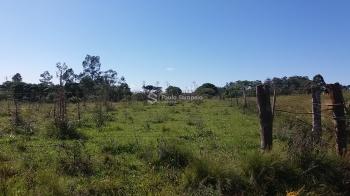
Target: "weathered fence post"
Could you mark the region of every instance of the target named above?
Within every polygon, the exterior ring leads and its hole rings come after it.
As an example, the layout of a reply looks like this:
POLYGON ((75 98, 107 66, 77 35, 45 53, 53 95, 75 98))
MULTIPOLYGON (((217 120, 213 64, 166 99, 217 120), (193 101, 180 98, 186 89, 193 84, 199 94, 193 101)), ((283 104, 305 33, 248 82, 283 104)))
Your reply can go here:
POLYGON ((258 85, 256 88, 257 103, 258 107, 260 121, 261 131, 261 148, 264 150, 270 150, 272 147, 272 137, 273 119, 271 106, 270 97, 270 89, 268 85, 258 85))
POLYGON ((314 142, 317 144, 321 141, 322 128, 321 115, 321 89, 319 86, 315 86, 311 88, 312 98, 312 112, 313 116, 312 129, 312 133, 314 142))
POLYGON ((273 95, 273 99, 272 112, 272 116, 274 120, 275 114, 276 103, 277 97, 276 90, 274 87, 273 95))
POLYGON ((15 108, 13 116, 13 120, 16 126, 18 126, 20 123, 21 122, 20 117, 19 106, 18 99, 16 98, 12 99, 14 100, 14 104, 15 108))
POLYGON ((246 88, 244 86, 243 89, 243 107, 246 108, 247 106, 246 92, 246 88))
POLYGON ((344 100, 342 92, 342 89, 339 83, 334 83, 336 84, 331 84, 327 85, 327 86, 332 104, 331 104, 333 111, 333 116, 335 125, 336 137, 337 149, 338 153, 340 156, 344 156, 346 152, 347 148, 347 137, 346 124, 345 109, 344 100))

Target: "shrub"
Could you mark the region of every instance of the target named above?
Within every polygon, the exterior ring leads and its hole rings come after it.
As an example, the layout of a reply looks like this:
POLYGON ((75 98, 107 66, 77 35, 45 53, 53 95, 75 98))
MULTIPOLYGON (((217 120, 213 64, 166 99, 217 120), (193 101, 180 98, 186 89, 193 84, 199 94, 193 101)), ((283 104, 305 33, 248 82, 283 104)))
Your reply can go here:
POLYGON ((27 135, 33 135, 34 133, 34 128, 35 130, 33 123, 33 122, 22 121, 21 123, 16 125, 17 124, 11 123, 10 124, 8 128, 8 132, 9 131, 13 133, 27 135))
POLYGON ((299 183, 298 178, 298 172, 297 168, 293 167, 290 162, 286 160, 282 160, 279 156, 272 154, 265 154, 255 153, 247 156, 242 163, 242 167, 243 173, 249 180, 249 185, 254 195, 274 195, 283 193, 290 188, 298 188, 299 183))
POLYGON ((195 195, 243 195, 247 187, 246 183, 240 176, 234 168, 225 167, 225 164, 219 162, 211 161, 208 159, 201 160, 196 160, 191 163, 186 169, 183 175, 184 187, 186 190, 195 195))
POLYGON ((192 155, 188 149, 184 148, 184 146, 183 145, 179 145, 176 141, 160 141, 158 145, 158 160, 156 161, 156 165, 161 166, 172 168, 178 168, 176 169, 184 168, 189 164, 192 159, 192 155))
POLYGON ((201 99, 197 99, 193 101, 192 100, 193 105, 197 106, 202 104, 205 102, 201 99))
POLYGON ((58 171, 64 174, 72 176, 78 176, 82 175, 84 176, 88 176, 93 174, 93 165, 90 156, 86 152, 82 150, 83 145, 82 144, 78 142, 74 142, 73 144, 64 144, 61 146, 62 152, 58 160, 58 171))
POLYGON ((76 126, 74 123, 67 121, 61 121, 57 123, 55 123, 51 122, 47 127, 47 134, 50 138, 51 137, 59 139, 83 139, 84 137, 81 133, 77 131, 76 126))
POLYGON ((300 190, 303 186, 303 192, 308 192, 315 195, 323 194, 332 195, 345 195, 349 194, 350 186, 350 165, 344 161, 326 154, 319 151, 310 151, 300 152, 298 150, 296 154, 292 154, 288 153, 287 157, 283 158, 274 154, 264 154, 256 153, 248 155, 242 163, 242 167, 243 175, 248 179, 250 189, 248 191, 253 195, 272 195, 285 194, 286 191, 291 190, 300 190))
POLYGON ((138 143, 134 143, 120 144, 115 140, 109 140, 103 145, 102 150, 103 153, 108 153, 114 155, 125 153, 132 154, 136 153, 140 148, 139 144, 138 143))
POLYGON ((18 169, 13 166, 14 165, 6 164, 1 164, 0 167, 0 179, 2 180, 6 180, 14 176, 18 173, 18 169))
POLYGON ((97 128, 101 128, 101 127, 105 126, 107 121, 112 119, 112 116, 108 114, 108 112, 106 108, 104 108, 102 103, 96 103, 93 113, 93 117, 92 115, 93 121, 94 121, 97 128))
POLYGON ((317 144, 314 144, 310 131, 298 131, 291 137, 288 143, 288 158, 291 163, 301 171, 303 171, 299 175, 299 181, 304 183, 309 190, 317 191, 321 192, 323 191, 322 187, 326 187, 329 193, 349 193, 350 187, 350 164, 345 161, 334 155, 329 154, 328 150, 329 146, 321 143, 321 145, 317 144))
POLYGON ((131 98, 132 100, 137 101, 147 101, 148 98, 146 94, 141 92, 137 93, 134 93, 131 98))
POLYGON ((195 126, 196 128, 200 130, 204 128, 205 128, 205 126, 204 122, 201 117, 195 116, 190 116, 187 120, 187 125, 191 126, 195 126))
POLYGON ((0 193, 4 195, 6 195, 10 193, 11 186, 9 185, 8 181, 10 181, 10 179, 16 176, 19 172, 19 170, 11 164, 0 164, 0 193))
POLYGON ((118 180, 106 179, 102 179, 104 180, 96 180, 90 183, 88 190, 83 190, 85 191, 80 190, 79 192, 80 194, 78 195, 126 195, 126 190, 118 180))
POLYGON ((35 178, 36 182, 36 186, 34 189, 34 194, 32 195, 41 195, 45 193, 49 193, 52 195, 69 195, 68 192, 68 188, 66 184, 66 182, 61 176, 57 175, 54 171, 44 169, 46 170, 39 170, 35 178))
POLYGON ((169 132, 171 129, 169 127, 163 126, 161 130, 163 131, 161 132, 169 132))
POLYGON ((205 129, 201 130, 197 130, 196 133, 196 137, 203 138, 211 138, 215 136, 214 132, 210 130, 206 130, 205 129))
POLYGON ((165 113, 158 113, 156 114, 150 118, 149 122, 150 120, 150 122, 158 124, 159 123, 163 123, 169 120, 169 116, 165 113))

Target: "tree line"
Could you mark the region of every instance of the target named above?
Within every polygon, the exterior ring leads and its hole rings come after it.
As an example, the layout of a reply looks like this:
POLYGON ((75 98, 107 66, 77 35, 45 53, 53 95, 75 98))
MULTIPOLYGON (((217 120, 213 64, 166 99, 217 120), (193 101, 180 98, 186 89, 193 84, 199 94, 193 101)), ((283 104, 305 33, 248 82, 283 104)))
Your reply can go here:
MULTIPOLYGON (((161 94, 176 96, 183 94, 181 88, 169 85, 164 91, 159 85, 148 85, 144 84, 142 87, 143 91, 132 93, 124 77, 119 77, 117 71, 110 69, 102 72, 100 58, 101 57, 97 56, 86 55, 82 63, 82 71, 77 73, 65 63, 56 63, 56 76, 59 81, 58 85, 53 83, 54 76, 47 70, 40 75, 39 84, 32 84, 23 82, 21 74, 17 73, 13 76, 11 81, 7 81, 0 85, 0 99, 7 99, 9 96, 17 100, 34 102, 38 101, 53 102, 59 88, 64 87, 66 98, 71 99, 89 100, 103 96, 105 100, 112 101, 131 100, 129 99, 140 100, 146 100, 151 92, 160 98, 161 94)), ((229 82, 223 87, 218 87, 210 83, 204 83, 193 91, 192 94, 201 95, 209 98, 213 97, 228 98, 241 97, 245 92, 247 96, 255 95, 255 87, 263 83, 268 84, 277 90, 278 94, 285 95, 307 93, 307 87, 312 81, 308 76, 293 76, 291 77, 280 77, 269 78, 264 81, 256 80, 252 81, 246 80, 240 80, 233 82, 229 82)), ((350 91, 350 85, 342 87, 350 91)))
POLYGON ((58 62, 56 65, 57 70, 56 75, 60 83, 55 85, 52 81, 54 77, 48 70, 44 72, 40 75, 39 84, 24 83, 19 72, 13 76, 11 81, 7 81, 0 85, 0 99, 6 99, 10 96, 17 100, 24 101, 42 101, 53 102, 57 92, 62 86, 64 88, 67 99, 74 98, 85 100, 93 99, 104 94, 109 101, 119 101, 131 96, 131 91, 124 77, 118 77, 118 73, 114 70, 110 69, 105 71, 101 70, 100 56, 95 56, 87 55, 82 63, 82 72, 77 73, 65 63, 58 62))

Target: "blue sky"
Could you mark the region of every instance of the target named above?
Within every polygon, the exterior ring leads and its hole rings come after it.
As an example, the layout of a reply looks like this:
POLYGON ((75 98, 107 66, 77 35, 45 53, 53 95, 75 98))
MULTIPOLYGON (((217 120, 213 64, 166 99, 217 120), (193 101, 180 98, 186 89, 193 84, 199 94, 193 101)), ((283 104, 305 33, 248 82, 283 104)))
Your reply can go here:
POLYGON ((77 72, 81 71, 81 64, 86 54, 101 56, 102 69, 116 69, 119 74, 125 76, 127 81, 134 90, 139 89, 144 81, 149 84, 154 84, 158 81, 163 87, 167 83, 189 89, 193 88, 193 81, 198 85, 204 82, 211 82, 222 87, 226 82, 238 80, 263 80, 269 77, 277 76, 306 75, 311 77, 318 73, 324 74, 326 82, 338 82, 350 84, 350 1, 343 0, 183 0, 45 0, 0 0, 0 82, 5 81, 6 76, 10 77, 17 72, 21 73, 25 81, 38 82, 39 74, 46 70, 54 74, 56 62, 65 62, 77 72))

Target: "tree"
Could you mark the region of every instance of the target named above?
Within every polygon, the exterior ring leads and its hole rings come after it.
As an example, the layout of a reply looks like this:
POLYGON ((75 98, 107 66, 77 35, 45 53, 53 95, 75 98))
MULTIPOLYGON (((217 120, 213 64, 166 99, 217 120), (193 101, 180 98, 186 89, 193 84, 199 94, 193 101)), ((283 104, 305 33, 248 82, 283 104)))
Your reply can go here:
POLYGON ((117 72, 111 69, 106 71, 105 70, 103 77, 102 75, 103 83, 108 85, 111 86, 115 85, 118 81, 117 74, 117 72))
POLYGON ((166 94, 169 95, 178 96, 182 94, 182 90, 178 87, 174 86, 170 86, 166 88, 166 94))
POLYGON ((147 95, 148 94, 151 92, 155 93, 156 95, 160 95, 162 91, 162 87, 155 86, 151 85, 145 85, 142 87, 147 95))
POLYGON ((59 62, 56 65, 57 69, 58 69, 56 73, 56 75, 59 80, 59 84, 60 86, 64 86, 65 82, 64 77, 64 75, 68 69, 68 65, 67 67, 66 63, 63 63, 63 64, 59 62))
POLYGON ((41 79, 39 79, 40 83, 45 84, 43 85, 47 86, 54 84, 52 82, 53 76, 47 71, 44 72, 40 75, 41 79))
POLYGON ((63 72, 62 78, 66 85, 67 84, 75 83, 76 78, 77 80, 77 75, 75 74, 73 69, 71 68, 67 68, 64 73, 63 72))
POLYGON ((85 100, 86 99, 91 95, 93 95, 95 91, 94 90, 95 84, 93 80, 89 77, 84 77, 80 79, 80 81, 79 85, 83 92, 84 96, 85 100))
POLYGON ((16 73, 12 78, 12 83, 10 83, 11 90, 15 108, 13 114, 12 118, 12 122, 17 126, 21 124, 20 110, 19 101, 23 99, 24 95, 24 88, 25 84, 26 83, 22 82, 22 76, 18 73, 16 73))
POLYGON ((25 83, 22 82, 22 76, 18 73, 16 73, 12 78, 12 82, 9 83, 11 90, 12 91, 14 100, 22 100, 24 96, 24 87, 25 83))
POLYGON ((95 81, 100 77, 101 73, 100 69, 101 69, 100 57, 99 56, 95 56, 87 55, 85 58, 85 59, 82 64, 83 66, 83 72, 81 75, 81 77, 89 77, 94 81, 95 81))
POLYGON ((21 74, 17 73, 12 77, 12 81, 15 82, 22 82, 22 78, 21 74))
POLYGON ((195 90, 195 92, 196 94, 205 96, 210 97, 219 95, 219 91, 217 87, 213 84, 209 83, 205 83, 203 84, 195 90))
POLYGON ((113 86, 109 93, 111 100, 115 101, 119 101, 121 100, 130 98, 132 94, 130 89, 127 83, 121 83, 121 84, 117 86, 113 86))

